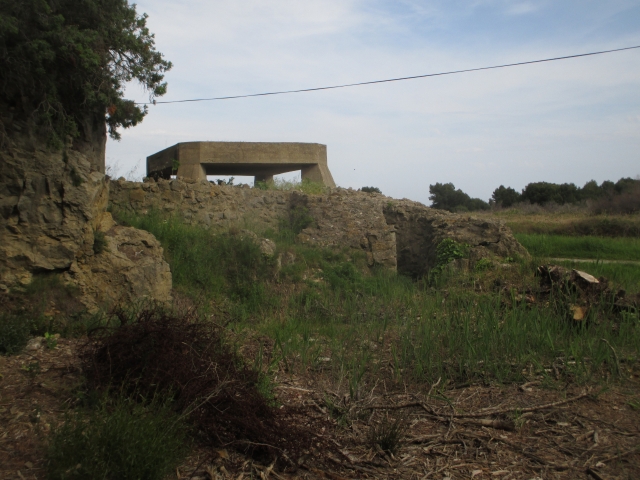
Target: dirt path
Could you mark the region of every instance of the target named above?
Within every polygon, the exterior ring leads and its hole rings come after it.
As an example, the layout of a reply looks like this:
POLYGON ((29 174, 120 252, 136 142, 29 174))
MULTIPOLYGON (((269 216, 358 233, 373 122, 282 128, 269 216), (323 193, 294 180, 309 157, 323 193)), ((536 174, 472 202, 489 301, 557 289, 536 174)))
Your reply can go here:
MULTIPOLYGON (((325 479, 367 478, 374 479, 513 479, 640 478, 640 371, 634 369, 622 387, 613 382, 604 389, 600 386, 556 385, 539 379, 522 385, 476 385, 442 388, 411 388, 383 379, 357 401, 342 392, 334 392, 332 384, 325 384, 321 375, 295 375, 280 371, 275 386, 278 403, 297 407, 301 415, 301 427, 311 418, 322 418, 336 425, 322 430, 319 436, 330 437, 337 449, 334 453, 318 451, 298 460, 299 470, 270 476, 270 468, 229 448, 211 453, 211 449, 197 448, 173 478, 229 479, 242 478, 325 479), (373 448, 370 439, 374 435, 388 435, 395 419, 402 423, 402 436, 397 449, 392 455, 373 448)), ((61 339, 55 349, 42 349, 0 359, 0 478, 10 480, 40 480, 46 477, 44 453, 49 428, 64 419, 64 411, 73 403, 80 379, 74 341, 61 339)))

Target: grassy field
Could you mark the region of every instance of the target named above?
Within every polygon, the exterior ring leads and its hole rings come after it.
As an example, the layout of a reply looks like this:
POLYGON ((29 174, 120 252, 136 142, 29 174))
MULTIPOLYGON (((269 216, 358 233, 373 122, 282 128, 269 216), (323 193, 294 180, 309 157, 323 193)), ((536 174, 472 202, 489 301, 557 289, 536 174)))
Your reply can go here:
POLYGON ((594 215, 584 208, 573 206, 566 206, 551 208, 534 205, 525 207, 473 213, 477 216, 501 219, 515 234, 538 234, 572 236, 576 237, 585 236, 609 237, 616 238, 623 237, 636 238, 640 237, 640 214, 594 215))
MULTIPOLYGON (((152 212, 146 215, 117 215, 118 221, 151 231, 161 243, 173 274, 174 306, 169 309, 155 305, 124 306, 83 319, 82 313, 66 314, 69 323, 50 320, 51 297, 73 298, 54 275, 37 277, 35 287, 12 293, 0 320, 0 363, 4 384, 21 387, 2 390, 0 417, 0 477, 31 464, 48 471, 48 478, 89 478, 99 473, 107 478, 266 478, 277 469, 279 478, 297 478, 301 462, 309 462, 308 471, 340 471, 340 478, 421 478, 435 471, 452 478, 471 478, 482 472, 514 471, 516 478, 534 478, 543 462, 563 479, 581 478, 589 468, 606 469, 607 478, 637 478, 637 425, 640 418, 640 317, 637 310, 617 308, 607 296, 589 299, 559 288, 546 295, 534 274, 543 258, 512 262, 506 267, 488 262, 471 271, 455 271, 445 266, 439 275, 417 281, 379 268, 369 269, 361 252, 312 248, 295 242, 295 222, 276 231, 255 232, 276 242, 276 256, 264 256, 251 232, 235 228, 216 233, 152 212), (17 421, 25 411, 29 421, 52 427, 46 445, 39 439, 41 427, 25 430, 17 421), (43 349, 21 353, 31 333, 44 334, 43 349), (83 380, 59 374, 59 364, 75 365, 83 380), (596 430, 612 423, 617 430, 607 432, 607 442, 596 442, 596 430), (32 398, 24 393, 47 385, 47 395, 32 398), (56 331, 71 336, 89 334, 90 342, 55 336, 56 331), (573 321, 574 306, 584 306, 584 321, 573 321)), ((637 266, 600 262, 564 264, 610 278, 614 289, 621 285, 631 293, 639 291, 637 266)), ((599 250, 622 255, 636 248, 630 238, 587 243, 608 246, 599 250)), ((544 244, 536 254, 555 253, 564 240, 542 243, 537 235, 527 234, 531 244, 544 244)))
POLYGON ((589 236, 577 237, 537 234, 514 234, 519 242, 534 256, 550 258, 560 258, 606 260, 619 260, 640 261, 640 238, 608 238, 589 236))
MULTIPOLYGON (((229 313, 228 327, 233 333, 239 348, 253 337, 267 334, 274 348, 256 361, 271 368, 284 365, 287 370, 302 373, 310 370, 326 372, 354 396, 381 375, 381 367, 390 364, 397 381, 416 383, 442 381, 454 383, 477 382, 521 382, 539 375, 548 375, 548 369, 562 357, 562 375, 579 382, 593 381, 604 376, 618 375, 610 346, 631 364, 637 363, 640 350, 640 329, 637 321, 622 322, 612 331, 610 320, 595 323, 588 328, 577 327, 565 321, 566 311, 548 303, 531 305, 518 300, 517 291, 535 283, 535 264, 521 263, 507 273, 493 271, 464 273, 443 279, 439 288, 380 270, 368 272, 363 259, 346 252, 313 249, 296 244, 286 232, 269 233, 278 245, 278 253, 287 253, 297 258, 293 264, 276 271, 273 261, 261 257, 257 247, 237 233, 215 235, 205 230, 153 215, 126 218, 128 223, 151 231, 163 244, 174 275, 174 287, 204 303, 203 298, 226 303, 229 313), (491 287, 502 276, 501 283, 511 285, 511 291, 493 293, 491 287)), ((590 310, 591 319, 613 319, 607 306, 590 310)), ((615 252, 631 251, 638 246, 637 241, 623 241, 615 252)), ((628 288, 638 279, 631 275, 614 277, 628 288)), ((595 274, 611 272, 619 266, 598 264, 598 270, 590 269, 595 274)), ((549 249, 538 253, 557 252, 549 249)))
POLYGON ((563 261, 557 263, 568 268, 575 269, 587 272, 598 278, 605 277, 614 284, 624 289, 629 292, 636 292, 640 291, 640 265, 628 264, 594 262, 563 261))

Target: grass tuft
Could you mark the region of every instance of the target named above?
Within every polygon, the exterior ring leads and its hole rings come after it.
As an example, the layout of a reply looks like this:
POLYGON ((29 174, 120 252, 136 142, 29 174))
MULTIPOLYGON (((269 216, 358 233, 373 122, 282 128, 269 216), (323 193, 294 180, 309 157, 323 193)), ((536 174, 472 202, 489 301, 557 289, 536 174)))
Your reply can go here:
POLYGON ((406 433, 407 427, 406 421, 400 417, 393 419, 389 419, 386 415, 380 422, 372 425, 369 432, 369 442, 373 447, 378 446, 384 453, 395 453, 399 448, 406 433))
POLYGON ((4 312, 0 316, 0 354, 12 355, 21 351, 27 343, 30 335, 30 330, 28 320, 22 316, 14 315, 4 312))
POLYGON ((53 480, 99 479, 112 480, 161 480, 174 470, 184 458, 188 450, 188 429, 185 423, 172 409, 170 403, 154 400, 146 404, 132 402, 129 398, 122 396, 113 400, 103 399, 97 408, 87 413, 69 414, 62 425, 53 430, 47 453, 48 467, 48 479, 53 480))

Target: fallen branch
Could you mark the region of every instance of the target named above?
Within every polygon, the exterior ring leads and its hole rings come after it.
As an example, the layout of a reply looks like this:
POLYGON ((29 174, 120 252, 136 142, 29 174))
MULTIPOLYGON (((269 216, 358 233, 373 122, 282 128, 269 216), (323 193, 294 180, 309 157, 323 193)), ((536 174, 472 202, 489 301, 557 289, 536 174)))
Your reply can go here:
POLYGON ((374 475, 379 475, 380 472, 362 466, 356 465, 352 463, 348 463, 342 462, 336 458, 330 455, 327 455, 327 458, 331 461, 344 468, 359 471, 364 473, 368 473, 374 475))
POLYGON ((637 446, 625 452, 607 457, 604 458, 598 461, 603 463, 608 462, 612 460, 616 460, 636 453, 640 453, 640 446, 637 446))
POLYGON ((520 408, 521 407, 512 407, 496 410, 486 410, 480 413, 462 414, 455 415, 456 417, 465 418, 473 418, 482 417, 488 415, 493 415, 511 413, 515 412, 524 413, 537 411, 555 407, 574 402, 588 396, 588 392, 584 390, 581 394, 574 397, 563 400, 536 406, 520 408))
POLYGON ((598 472, 597 472, 591 468, 587 468, 586 472, 587 474, 588 475, 592 477, 596 480, 606 480, 601 476, 600 476, 598 472))
POLYGON ((544 465, 559 471, 571 469, 572 466, 565 464, 559 464, 547 461, 544 459, 534 454, 525 451, 525 447, 514 443, 502 438, 498 438, 486 435, 479 435, 466 432, 458 432, 463 435, 487 441, 496 441, 504 444, 512 448, 515 452, 524 456, 542 465, 544 465))
MULTIPOLYGON (((579 395, 563 400, 531 407, 510 407, 502 409, 498 409, 494 410, 488 409, 478 413, 458 414, 453 413, 447 417, 460 418, 480 418, 489 415, 496 415, 517 412, 524 413, 537 411, 559 406, 579 400, 587 396, 589 392, 585 391, 579 395)), ((420 407, 432 416, 441 417, 437 412, 423 402, 417 401, 395 405, 376 405, 364 407, 365 410, 381 409, 390 410, 395 410, 414 407, 420 407)))

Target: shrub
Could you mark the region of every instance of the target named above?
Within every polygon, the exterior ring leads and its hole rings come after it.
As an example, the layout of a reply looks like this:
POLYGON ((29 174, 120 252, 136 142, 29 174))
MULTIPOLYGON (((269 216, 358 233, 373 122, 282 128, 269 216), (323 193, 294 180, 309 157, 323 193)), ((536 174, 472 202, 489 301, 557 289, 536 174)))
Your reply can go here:
POLYGON ((104 232, 98 231, 94 231, 94 237, 93 250, 96 255, 101 253, 105 251, 107 247, 107 243, 104 232))
POLYGON ((381 194, 382 193, 380 189, 376 187, 362 187, 361 190, 362 192, 371 193, 377 193, 381 194))
POLYGON ((436 256, 437 254, 436 264, 429 272, 429 281, 435 281, 439 277, 449 263, 458 258, 463 258, 468 255, 469 245, 459 243, 452 239, 446 238, 439 243, 436 248, 436 256))
POLYGON ((221 186, 233 186, 234 184, 235 177, 231 176, 228 180, 225 181, 224 179, 217 179, 217 184, 221 186))
POLYGON ((298 205, 293 207, 290 211, 289 218, 290 222, 290 226, 292 230, 296 235, 306 228, 312 225, 315 221, 313 217, 310 213, 308 207, 302 205, 298 205))
POLYGON ((359 284, 361 284, 363 279, 362 274, 358 271, 356 267, 352 262, 345 261, 334 265, 326 265, 324 273, 324 277, 335 291, 350 292, 356 290, 359 284))
POLYGON ((593 202, 590 206, 590 210, 596 214, 601 214, 605 213, 610 214, 632 214, 640 211, 640 186, 633 187, 635 188, 629 187, 618 194, 614 195, 608 195, 593 202))
POLYGON ((193 312, 182 315, 174 315, 155 308, 134 313, 117 311, 112 320, 112 328, 95 332, 82 355, 84 372, 89 386, 99 390, 117 387, 125 395, 149 397, 158 394, 170 396, 177 411, 183 412, 211 443, 218 446, 233 446, 248 454, 282 458, 281 451, 286 449, 289 455, 301 455, 301 450, 310 447, 313 437, 311 433, 293 426, 288 422, 286 409, 278 409, 271 406, 272 399, 266 398, 259 392, 268 390, 260 373, 247 367, 224 343, 220 327, 198 319, 193 312))
POLYGON ((177 467, 187 452, 187 426, 166 402, 153 401, 147 405, 133 402, 124 396, 113 401, 103 400, 96 410, 84 415, 78 413, 68 415, 64 424, 54 430, 48 448, 48 478, 52 480, 98 479, 113 480, 162 480, 177 467))
POLYGON ((30 332, 29 323, 26 318, 6 312, 0 315, 0 354, 13 354, 22 350, 28 341, 30 332))

